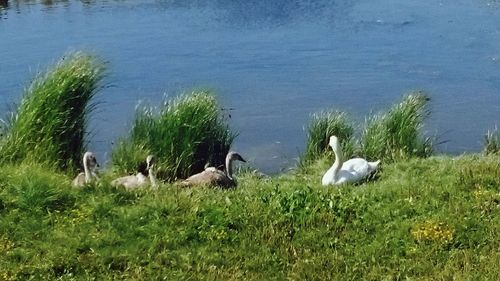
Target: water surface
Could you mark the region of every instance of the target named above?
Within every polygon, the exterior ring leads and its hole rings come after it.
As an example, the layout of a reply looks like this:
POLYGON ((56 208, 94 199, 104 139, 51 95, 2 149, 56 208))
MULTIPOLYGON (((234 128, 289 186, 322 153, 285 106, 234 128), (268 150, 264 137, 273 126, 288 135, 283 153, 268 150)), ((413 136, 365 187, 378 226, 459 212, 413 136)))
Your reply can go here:
POLYGON ((430 96, 432 114, 424 129, 448 142, 437 147, 439 151, 449 153, 476 152, 481 150, 483 134, 500 122, 500 5, 497 1, 475 0, 414 1, 404 0, 321 0, 317 1, 295 0, 188 1, 184 0, 156 1, 4 1, 0 2, 0 107, 4 113, 11 104, 19 101, 23 91, 35 74, 70 50, 92 51, 107 60, 109 69, 104 88, 97 97, 101 103, 92 120, 90 148, 98 153, 99 158, 107 160, 113 142, 128 131, 135 107, 141 99, 158 105, 165 96, 172 97, 183 91, 199 88, 214 89, 225 108, 231 108, 230 126, 240 133, 233 147, 249 159, 251 164, 267 172, 274 172, 293 166, 296 158, 304 148, 306 136, 305 129, 312 113, 325 109, 334 108, 349 112, 353 118, 362 122, 367 114, 385 109, 410 90, 425 90, 430 96))

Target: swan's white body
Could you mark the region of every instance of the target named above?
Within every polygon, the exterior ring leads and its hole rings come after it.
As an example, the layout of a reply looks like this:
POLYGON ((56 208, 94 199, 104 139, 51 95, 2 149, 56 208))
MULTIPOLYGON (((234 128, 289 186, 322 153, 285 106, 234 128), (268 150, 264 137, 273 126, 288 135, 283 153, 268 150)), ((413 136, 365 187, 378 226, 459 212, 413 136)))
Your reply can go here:
POLYGON ((226 188, 235 187, 237 184, 233 176, 233 161, 238 160, 244 162, 246 162, 238 153, 234 152, 229 152, 226 157, 225 161, 226 167, 225 171, 220 170, 214 167, 205 167, 205 170, 197 174, 191 176, 180 183, 182 187, 183 186, 187 187, 199 185, 216 186, 224 187, 226 188))
POLYGON ((370 162, 362 158, 354 158, 343 162, 342 157, 342 152, 338 140, 336 136, 331 136, 330 139, 330 143, 329 143, 333 150, 335 155, 335 161, 331 168, 325 173, 322 179, 322 184, 325 185, 348 183, 354 183, 359 181, 365 178, 369 175, 376 170, 380 162, 380 160, 374 162, 370 162))
POLYGON ((116 187, 122 186, 129 190, 141 188, 145 187, 149 185, 154 189, 157 189, 158 185, 154 171, 153 166, 154 168, 154 156, 149 155, 146 160, 147 166, 146 168, 148 176, 145 175, 141 172, 139 172, 135 175, 131 175, 118 178, 112 181, 111 184, 116 187))
POLYGON ((96 174, 96 170, 99 166, 95 157, 93 153, 87 151, 83 156, 83 164, 84 172, 79 173, 75 178, 71 184, 75 187, 82 187, 87 184, 91 183, 94 179, 98 179, 97 175, 96 174))

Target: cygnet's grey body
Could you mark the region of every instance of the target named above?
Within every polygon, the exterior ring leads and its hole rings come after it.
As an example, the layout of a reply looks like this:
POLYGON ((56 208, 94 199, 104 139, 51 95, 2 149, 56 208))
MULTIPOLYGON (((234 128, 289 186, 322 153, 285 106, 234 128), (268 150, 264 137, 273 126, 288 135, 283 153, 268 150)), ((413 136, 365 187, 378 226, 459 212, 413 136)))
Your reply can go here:
POLYGON ((135 175, 124 176, 116 179, 111 182, 111 185, 117 187, 122 186, 129 190, 141 188, 145 187, 149 185, 154 189, 158 188, 157 187, 157 182, 156 177, 154 171, 154 165, 155 159, 153 155, 149 155, 146 160, 146 168, 147 176, 140 172, 135 175))
POLYGON ((208 186, 217 186, 227 188, 235 187, 237 184, 233 176, 233 161, 237 160, 239 161, 246 162, 238 153, 234 152, 229 152, 226 157, 225 162, 225 171, 220 170, 214 167, 206 167, 205 170, 197 174, 191 176, 180 183, 182 187, 183 186, 187 187, 203 185, 208 186))

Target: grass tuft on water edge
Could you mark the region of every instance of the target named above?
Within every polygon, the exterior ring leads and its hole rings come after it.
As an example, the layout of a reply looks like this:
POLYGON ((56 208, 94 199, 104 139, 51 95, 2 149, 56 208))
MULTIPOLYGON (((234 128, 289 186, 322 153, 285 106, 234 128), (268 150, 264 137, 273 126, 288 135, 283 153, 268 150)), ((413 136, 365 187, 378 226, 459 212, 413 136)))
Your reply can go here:
POLYGON ((205 164, 209 163, 215 166, 222 165, 236 135, 231 131, 216 99, 212 93, 205 91, 195 91, 189 94, 185 94, 164 103, 163 107, 159 109, 145 106, 139 106, 129 135, 120 141, 112 153, 112 160, 115 167, 119 172, 136 172, 139 164, 143 162, 148 154, 153 154, 157 156, 157 177, 169 181, 187 177, 202 170, 205 164))
POLYGON ((312 115, 312 118, 307 129, 308 135, 305 152, 301 158, 301 167, 319 158, 325 154, 330 156, 334 153, 329 146, 329 142, 330 136, 335 135, 339 138, 342 146, 344 156, 349 157, 354 154, 354 138, 353 140, 354 129, 353 125, 349 122, 347 115, 343 112, 337 111, 323 111, 312 115))
POLYGON ((368 159, 380 159, 385 162, 412 157, 426 157, 431 155, 433 151, 431 139, 423 137, 421 133, 423 122, 430 113, 426 108, 429 98, 421 92, 416 92, 409 95, 405 96, 401 102, 393 106, 386 112, 374 116, 368 119, 361 140, 361 150, 364 157, 368 159))
POLYGON ((7 163, 20 162, 26 160, 47 165, 55 169, 64 170, 73 170, 80 166, 81 158, 87 144, 85 140, 88 116, 95 106, 92 100, 104 75, 104 63, 94 56, 79 52, 75 52, 65 56, 54 66, 37 76, 25 92, 20 105, 7 123, 6 134, 0 146, 0 161, 7 163))
POLYGON ((495 129, 490 131, 489 129, 488 131, 484 138, 484 150, 483 150, 485 155, 495 154, 499 154, 500 152, 500 132, 496 126, 495 129))
POLYGON ((328 145, 330 136, 335 135, 339 138, 344 156, 348 159, 354 156, 360 156, 373 161, 380 159, 384 162, 393 162, 399 159, 407 159, 413 157, 426 157, 431 155, 433 151, 431 139, 422 137, 421 130, 425 119, 430 113, 426 108, 429 98, 421 92, 416 92, 404 97, 402 101, 392 106, 389 110, 367 118, 359 142, 355 137, 354 125, 349 121, 346 114, 340 111, 325 111, 314 114, 308 128, 308 137, 305 150, 300 162, 302 168, 319 159, 331 159, 333 153, 328 145))

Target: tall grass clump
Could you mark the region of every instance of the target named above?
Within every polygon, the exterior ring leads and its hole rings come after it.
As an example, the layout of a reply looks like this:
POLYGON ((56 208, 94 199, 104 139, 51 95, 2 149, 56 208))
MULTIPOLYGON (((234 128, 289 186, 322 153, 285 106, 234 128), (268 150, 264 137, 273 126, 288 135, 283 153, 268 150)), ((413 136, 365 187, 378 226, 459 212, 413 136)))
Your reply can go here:
POLYGON ((303 165, 320 158, 325 155, 330 155, 334 152, 329 147, 329 140, 330 136, 335 135, 339 138, 343 149, 343 154, 347 157, 354 155, 354 143, 353 136, 354 130, 353 126, 349 121, 346 114, 344 112, 336 111, 323 111, 313 115, 309 125, 307 129, 308 135, 305 152, 301 158, 301 164, 303 165))
POLYGON ((132 172, 136 170, 139 163, 143 162, 147 154, 155 154, 158 159, 157 176, 170 181, 179 178, 185 178, 194 173, 201 171, 206 163, 217 165, 223 164, 226 155, 236 135, 230 131, 225 118, 221 113, 221 109, 212 93, 205 91, 196 91, 189 94, 182 95, 170 101, 165 102, 162 108, 158 109, 142 106, 137 109, 135 119, 129 136, 121 140, 112 153, 112 160, 115 167, 121 172, 132 172))
POLYGON ((86 145, 85 139, 88 116, 95 106, 92 100, 104 75, 104 63, 92 55, 76 52, 63 57, 57 64, 46 71, 38 75, 26 90, 20 105, 9 121, 5 137, 0 146, 0 161, 13 163, 28 160, 47 165, 53 168, 62 170, 74 169, 79 165, 81 157, 86 145))
POLYGON ((488 155, 495 154, 499 154, 500 152, 500 133, 496 127, 495 129, 491 131, 489 129, 485 136, 484 141, 484 154, 488 155))
POLYGON ((395 105, 386 112, 369 118, 366 125, 362 136, 361 145, 362 152, 367 159, 382 159, 386 161, 392 161, 416 156, 421 157, 429 156, 432 152, 432 144, 430 138, 426 138, 421 135, 421 130, 424 120, 430 113, 426 108, 429 98, 421 92, 415 92, 403 98, 401 102, 395 105))

